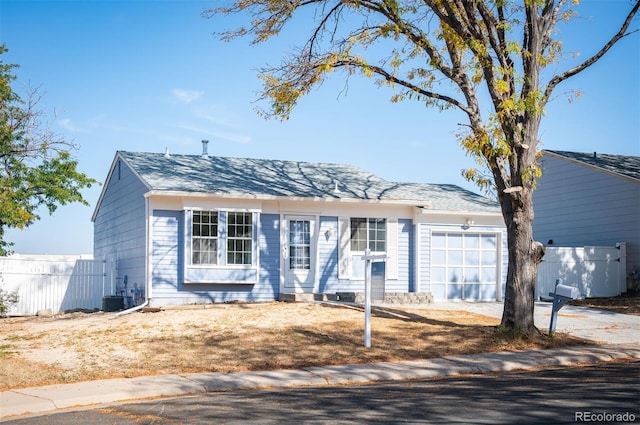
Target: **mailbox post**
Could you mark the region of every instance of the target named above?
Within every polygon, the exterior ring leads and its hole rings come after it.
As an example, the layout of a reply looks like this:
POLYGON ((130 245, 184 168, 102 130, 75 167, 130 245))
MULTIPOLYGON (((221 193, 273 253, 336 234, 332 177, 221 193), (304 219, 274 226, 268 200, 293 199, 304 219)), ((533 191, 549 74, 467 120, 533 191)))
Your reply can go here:
POLYGON ((371 345, 371 329, 370 325, 371 319, 371 263, 375 261, 386 261, 386 255, 371 255, 371 251, 368 247, 365 251, 365 255, 362 257, 365 262, 365 285, 364 289, 365 303, 365 313, 364 336, 364 344, 365 348, 369 348, 371 345))
POLYGON ((550 337, 555 331, 558 311, 569 301, 579 298, 579 292, 577 288, 562 284, 562 279, 558 278, 555 283, 555 288, 553 293, 548 294, 553 297, 553 301, 551 318, 549 330, 550 337))

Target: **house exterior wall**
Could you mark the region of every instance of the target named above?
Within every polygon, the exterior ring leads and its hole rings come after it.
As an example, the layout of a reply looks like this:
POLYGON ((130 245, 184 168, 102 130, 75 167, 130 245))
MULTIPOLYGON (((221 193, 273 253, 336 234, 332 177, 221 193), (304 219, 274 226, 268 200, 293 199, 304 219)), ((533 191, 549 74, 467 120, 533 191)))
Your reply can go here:
POLYGON ((102 196, 100 206, 94 217, 94 258, 115 261, 117 265, 117 276, 114 283, 115 288, 111 288, 113 294, 123 286, 124 276, 128 276, 128 288, 132 288, 133 282, 143 287, 146 278, 145 273, 146 211, 144 194, 148 189, 123 161, 116 159, 113 165, 102 196))
POLYGON ((334 217, 320 216, 319 245, 318 255, 319 261, 319 285, 318 289, 320 293, 331 293, 349 291, 349 280, 339 279, 338 270, 339 253, 338 252, 338 233, 336 230, 338 227, 338 217, 334 217))
MULTIPOLYGON (((118 259, 120 285, 125 273, 130 283, 147 288, 151 306, 236 301, 255 302, 277 300, 285 290, 285 272, 289 217, 308 218, 314 225, 315 234, 313 254, 315 266, 312 285, 294 289, 329 294, 340 292, 363 292, 364 286, 362 252, 350 252, 350 217, 386 219, 387 254, 385 288, 386 292, 408 292, 429 291, 430 255, 430 235, 433 230, 461 230, 458 221, 473 218, 476 223, 470 231, 496 234, 499 242, 507 244, 500 215, 487 213, 477 216, 460 212, 450 213, 443 211, 426 217, 412 204, 387 204, 374 201, 355 201, 335 199, 269 199, 220 197, 197 193, 167 193, 150 191, 127 166, 116 158, 94 217, 94 256, 118 259), (218 263, 214 265, 191 264, 191 225, 194 211, 219 211, 218 263), (226 264, 224 224, 231 211, 252 214, 252 264, 240 265, 226 264)), ((503 283, 506 272, 506 249, 500 247, 495 251, 500 257, 498 269, 503 283)))
POLYGON ((482 233, 496 235, 496 240, 501 246, 496 248, 497 268, 501 285, 497 281, 495 291, 479 299, 501 299, 506 273, 506 236, 499 217, 473 217, 476 224, 466 231, 450 222, 462 220, 461 216, 452 217, 444 213, 426 218, 416 214, 413 207, 345 205, 336 204, 319 206, 304 202, 272 204, 268 201, 218 199, 209 197, 179 197, 147 195, 150 213, 149 264, 149 278, 151 282, 151 305, 162 305, 238 301, 256 302, 278 299, 281 292, 287 292, 282 285, 283 243, 287 238, 282 232, 283 220, 289 215, 313 217, 317 224, 317 247, 314 292, 332 294, 338 292, 362 292, 365 288, 360 253, 342 252, 340 246, 340 225, 352 217, 383 217, 388 219, 389 235, 388 247, 396 253, 396 258, 388 260, 385 287, 386 292, 413 292, 430 290, 430 236, 433 231, 482 233), (194 267, 185 263, 190 256, 190 246, 188 240, 190 236, 189 213, 196 209, 226 211, 254 211, 257 255, 255 263, 256 276, 252 275, 254 267, 231 269, 218 266, 199 272, 199 278, 194 280, 194 267), (350 257, 347 273, 340 271, 341 256, 350 257))
POLYGON ((277 299, 279 295, 279 239, 278 216, 272 214, 260 215, 257 239, 259 242, 260 257, 259 277, 256 283, 249 284, 217 283, 185 283, 185 238, 185 212, 172 210, 153 210, 152 229, 152 247, 151 258, 152 292, 151 305, 166 305, 200 303, 213 303, 233 301, 257 302, 277 299))
POLYGON ((398 222, 398 279, 387 279, 385 288, 386 292, 415 292, 414 285, 414 255, 415 255, 412 231, 413 231, 413 224, 412 220, 406 219, 399 219, 398 222))
POLYGON ((358 216, 390 217, 397 229, 394 234, 397 239, 397 275, 386 279, 386 287, 388 292, 407 292, 415 289, 415 259, 414 227, 412 218, 398 218, 401 214, 410 215, 413 209, 406 207, 373 207, 364 212, 362 206, 328 206, 306 210, 304 202, 299 205, 287 205, 282 212, 282 205, 261 204, 250 200, 218 200, 210 198, 181 199, 152 195, 149 199, 150 221, 150 278, 152 282, 152 305, 180 303, 221 302, 234 300, 251 301, 265 301, 278 299, 281 291, 282 238, 281 227, 283 218, 295 212, 302 216, 316 217, 318 223, 317 248, 317 269, 314 293, 359 292, 364 291, 364 281, 358 268, 359 253, 350 253, 355 264, 353 275, 346 277, 339 275, 338 264, 340 256, 338 226, 341 217, 358 216), (189 213, 193 208, 208 210, 253 210, 258 222, 256 239, 258 254, 257 262, 258 278, 245 283, 235 284, 231 282, 242 271, 229 275, 221 268, 212 267, 211 271, 201 272, 201 276, 206 276, 200 284, 189 278, 190 266, 185 264, 185 258, 189 258, 189 213), (335 209, 340 215, 320 215, 335 209), (214 283, 218 279, 226 283, 214 283))
MULTIPOLYGON (((324 216, 320 218, 319 261, 319 279, 318 292, 323 293, 350 292, 364 292, 364 280, 359 276, 364 275, 364 263, 359 262, 351 267, 363 266, 362 272, 350 278, 340 277, 338 264, 339 258, 338 232, 334 230, 338 227, 338 217, 328 217, 324 216)), ((385 292, 412 292, 414 279, 414 257, 413 224, 412 219, 398 219, 398 253, 398 278, 390 278, 388 269, 385 284, 385 292)), ((357 261, 358 254, 354 255, 357 261)))
POLYGON ((636 267, 640 266, 640 183, 631 179, 611 174, 593 167, 548 155, 542 157, 542 176, 534 193, 535 218, 534 223, 534 237, 545 245, 570 247, 591 246, 612 246, 619 242, 627 242, 627 276, 636 267))

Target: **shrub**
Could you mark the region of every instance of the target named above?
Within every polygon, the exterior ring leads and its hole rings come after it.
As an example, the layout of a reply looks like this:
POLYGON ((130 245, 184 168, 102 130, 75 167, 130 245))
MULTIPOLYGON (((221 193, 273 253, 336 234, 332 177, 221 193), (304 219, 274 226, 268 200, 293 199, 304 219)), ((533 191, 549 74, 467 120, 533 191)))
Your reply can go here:
POLYGON ((0 317, 5 317, 7 313, 10 308, 18 303, 19 297, 18 293, 15 291, 6 291, 2 286, 3 281, 0 275, 0 317))

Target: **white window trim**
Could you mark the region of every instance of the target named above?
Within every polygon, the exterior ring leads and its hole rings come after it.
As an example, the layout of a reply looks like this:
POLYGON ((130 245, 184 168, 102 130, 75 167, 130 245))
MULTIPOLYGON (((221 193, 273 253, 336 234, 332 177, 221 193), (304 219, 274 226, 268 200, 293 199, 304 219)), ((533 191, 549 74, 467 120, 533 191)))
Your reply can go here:
POLYGON ((259 269, 259 251, 258 247, 260 230, 259 225, 259 213, 253 210, 241 209, 224 209, 190 208, 185 210, 184 231, 184 256, 183 260, 185 272, 187 268, 192 269, 236 269, 240 270, 249 269, 259 269), (218 227, 217 246, 218 264, 192 264, 192 239, 193 211, 203 211, 218 212, 218 227), (227 264, 227 243, 228 239, 227 232, 227 213, 231 212, 252 213, 252 264, 227 264), (224 227, 222 225, 221 213, 224 213, 224 227))
POLYGON ((353 280, 362 281, 365 277, 353 277, 352 272, 352 256, 364 255, 365 251, 351 251, 351 218, 363 218, 367 219, 374 218, 384 218, 386 225, 386 251, 376 252, 378 254, 387 254, 385 270, 386 270, 386 279, 393 280, 398 280, 398 245, 399 227, 398 218, 357 216, 342 216, 338 218, 338 278, 342 280, 353 280))
POLYGON ((350 247, 351 242, 350 239, 350 217, 339 217, 338 222, 339 241, 338 252, 338 278, 344 280, 351 280, 351 268, 352 258, 350 247))

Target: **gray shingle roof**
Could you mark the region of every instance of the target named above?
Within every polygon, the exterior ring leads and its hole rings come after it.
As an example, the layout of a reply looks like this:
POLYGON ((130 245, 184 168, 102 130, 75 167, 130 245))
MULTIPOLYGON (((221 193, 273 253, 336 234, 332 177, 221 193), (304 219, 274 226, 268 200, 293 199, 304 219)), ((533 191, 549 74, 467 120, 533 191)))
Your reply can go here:
POLYGON ((390 201, 408 201, 432 210, 491 212, 499 213, 498 204, 479 195, 454 185, 389 182, 354 165, 223 157, 204 157, 200 155, 181 155, 122 151, 118 153, 152 191, 163 192, 209 193, 227 197, 242 196, 320 198, 390 201))
POLYGON ((614 155, 599 153, 585 153, 564 151, 544 150, 547 152, 570 159, 575 160, 593 166, 600 168, 607 171, 640 180, 640 156, 618 155, 614 155))

